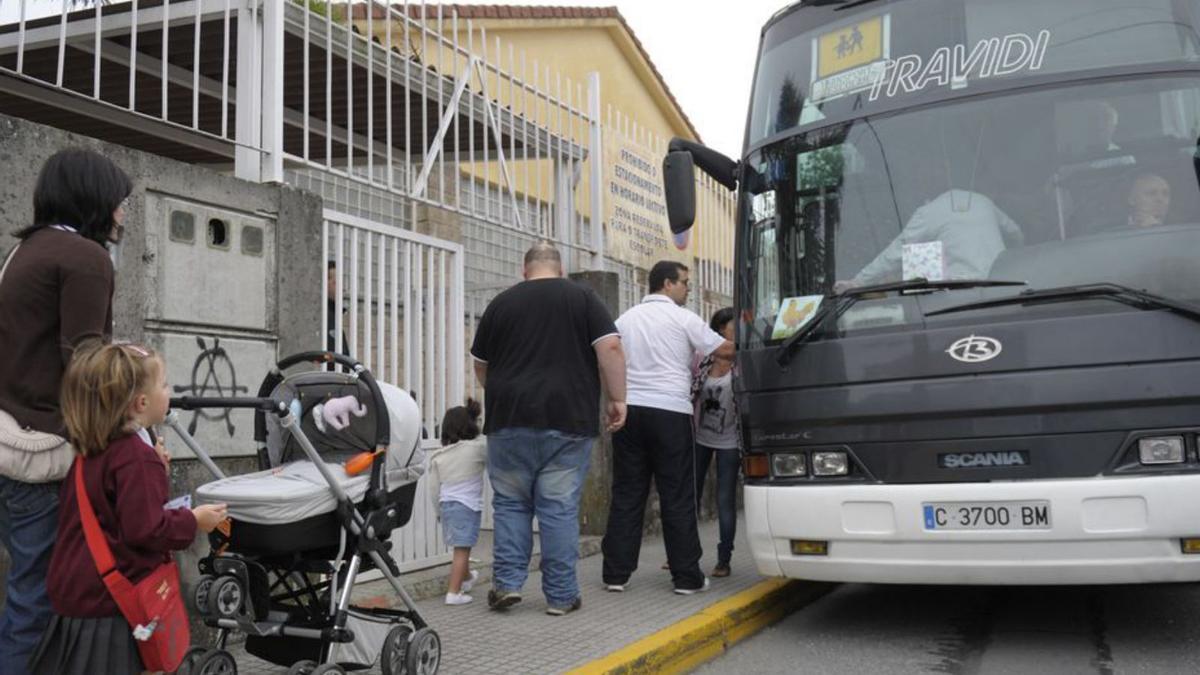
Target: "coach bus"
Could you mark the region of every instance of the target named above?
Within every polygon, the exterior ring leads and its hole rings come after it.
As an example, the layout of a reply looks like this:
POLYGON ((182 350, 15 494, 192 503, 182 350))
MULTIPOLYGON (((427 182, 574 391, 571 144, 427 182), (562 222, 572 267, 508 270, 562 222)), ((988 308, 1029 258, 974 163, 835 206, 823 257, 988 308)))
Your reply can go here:
POLYGON ((1200 0, 802 0, 779 11, 763 28, 741 159, 737 162, 696 144, 675 140, 663 164, 671 228, 684 232, 694 219, 694 171, 699 168, 739 193, 736 247, 737 393, 742 419, 747 535, 758 569, 766 575, 846 582, 977 584, 1105 584, 1200 581, 1200 24, 1200 0))

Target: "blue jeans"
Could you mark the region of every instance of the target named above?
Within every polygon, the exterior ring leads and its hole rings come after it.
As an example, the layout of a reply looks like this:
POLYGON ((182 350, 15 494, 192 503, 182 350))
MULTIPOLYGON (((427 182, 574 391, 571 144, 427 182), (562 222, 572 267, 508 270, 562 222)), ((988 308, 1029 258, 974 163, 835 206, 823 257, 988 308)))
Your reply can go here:
POLYGON ((718 449, 696 443, 696 498, 698 505, 702 498, 702 494, 712 456, 716 454, 716 497, 719 527, 718 564, 726 566, 730 564, 737 524, 736 502, 737 484, 741 461, 738 449, 718 449))
POLYGON ((7 551, 11 560, 7 578, 5 607, 0 615, 0 673, 7 675, 20 675, 27 672, 27 663, 53 613, 46 589, 46 579, 57 526, 59 482, 36 484, 26 483, 0 476, 0 543, 7 551))
POLYGON ((595 438, 542 429, 506 428, 488 435, 488 471, 494 492, 494 553, 493 574, 495 590, 519 591, 527 578, 532 549, 532 518, 536 515, 540 528, 542 585, 547 602, 552 606, 569 606, 580 594, 575 568, 578 555, 579 526, 578 519, 579 501, 595 438))

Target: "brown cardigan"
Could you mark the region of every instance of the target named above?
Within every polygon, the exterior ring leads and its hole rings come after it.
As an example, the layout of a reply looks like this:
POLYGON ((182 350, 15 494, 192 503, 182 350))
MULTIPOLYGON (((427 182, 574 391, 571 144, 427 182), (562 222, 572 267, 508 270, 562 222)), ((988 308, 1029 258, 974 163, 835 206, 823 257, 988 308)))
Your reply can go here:
POLYGON ((75 233, 44 227, 21 242, 0 283, 0 408, 12 415, 21 425, 45 432, 64 434, 59 402, 60 383, 74 347, 85 339, 111 335, 114 280, 112 263, 104 247, 75 233))

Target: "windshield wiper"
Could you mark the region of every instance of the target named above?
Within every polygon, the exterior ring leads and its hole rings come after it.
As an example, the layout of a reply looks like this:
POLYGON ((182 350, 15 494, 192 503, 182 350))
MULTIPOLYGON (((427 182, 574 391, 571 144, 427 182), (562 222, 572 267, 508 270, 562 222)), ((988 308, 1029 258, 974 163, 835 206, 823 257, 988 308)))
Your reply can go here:
POLYGON ((844 11, 850 9, 876 1, 877 0, 856 0, 844 3, 837 7, 835 11, 844 11))
POLYGON ((933 281, 923 278, 917 278, 896 282, 852 288, 839 294, 828 296, 811 319, 795 333, 786 339, 777 349, 777 361, 781 367, 788 366, 795 348, 808 340, 832 315, 835 321, 861 298, 871 295, 891 292, 906 293, 986 287, 1021 286, 1026 285, 1024 281, 1013 281, 978 279, 961 279, 933 281))
POLYGON ((925 315, 931 316, 1017 304, 1030 304, 1042 302, 1058 302, 1094 298, 1109 299, 1142 309, 1166 309, 1196 321, 1200 321, 1200 307, 1152 293, 1113 283, 1099 283, 1086 285, 1066 286, 1038 290, 1030 289, 1013 296, 997 298, 953 306, 929 312, 925 315))
POLYGON ((815 6, 838 5, 837 11, 848 9, 861 5, 876 1, 877 0, 808 0, 801 4, 809 6, 815 6))

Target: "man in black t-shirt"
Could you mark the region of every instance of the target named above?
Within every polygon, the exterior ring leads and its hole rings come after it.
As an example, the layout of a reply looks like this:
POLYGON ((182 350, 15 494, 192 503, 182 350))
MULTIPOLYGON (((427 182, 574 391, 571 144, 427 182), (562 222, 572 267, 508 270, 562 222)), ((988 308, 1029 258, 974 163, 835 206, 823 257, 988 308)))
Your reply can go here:
POLYGON ((524 281, 501 293, 489 304, 480 321, 471 350, 478 380, 485 386, 485 433, 488 439, 488 471, 494 492, 494 539, 493 588, 488 598, 490 608, 504 609, 520 602, 532 550, 532 519, 536 514, 540 527, 544 595, 548 604, 547 614, 562 615, 580 608, 580 593, 575 571, 578 550, 578 504, 594 441, 599 432, 600 387, 607 396, 605 427, 610 433, 622 427, 625 419, 625 362, 619 334, 607 309, 589 288, 563 278, 560 254, 550 243, 538 243, 524 255, 524 281))

